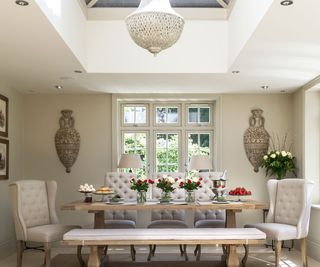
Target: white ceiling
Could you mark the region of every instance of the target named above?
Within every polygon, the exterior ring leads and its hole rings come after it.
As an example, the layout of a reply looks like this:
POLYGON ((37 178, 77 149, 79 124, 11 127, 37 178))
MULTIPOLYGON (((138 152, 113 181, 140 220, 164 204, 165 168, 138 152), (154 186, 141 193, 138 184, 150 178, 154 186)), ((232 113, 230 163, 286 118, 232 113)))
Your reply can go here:
MULTIPOLYGON (((54 86, 61 83, 64 87, 63 92, 68 93, 76 92, 81 93, 103 92, 124 93, 210 93, 267 93, 260 88, 261 85, 270 85, 270 92, 279 92, 280 90, 293 91, 319 75, 320 65, 320 29, 317 22, 320 5, 320 0, 295 0, 293 6, 284 7, 279 4, 280 0, 275 0, 233 62, 225 72, 216 72, 190 73, 175 71, 166 72, 162 70, 154 73, 134 73, 118 72, 88 73, 86 65, 66 42, 39 7, 35 1, 31 0, 29 6, 25 7, 17 6, 13 1, 0 1, 0 83, 23 92, 50 93, 58 93, 54 86), (240 74, 231 74, 232 70, 240 70, 240 74), (73 70, 82 70, 83 74, 76 74, 73 70)), ((157 56, 165 58, 177 49, 173 47, 170 53, 157 56)), ((130 42, 130 49, 137 49, 130 42)), ((148 52, 143 50, 145 58, 148 52)), ((112 66, 113 62, 105 62, 112 66)), ((94 19, 91 14, 90 20, 94 19)), ((205 34, 210 35, 210 31, 205 34)))

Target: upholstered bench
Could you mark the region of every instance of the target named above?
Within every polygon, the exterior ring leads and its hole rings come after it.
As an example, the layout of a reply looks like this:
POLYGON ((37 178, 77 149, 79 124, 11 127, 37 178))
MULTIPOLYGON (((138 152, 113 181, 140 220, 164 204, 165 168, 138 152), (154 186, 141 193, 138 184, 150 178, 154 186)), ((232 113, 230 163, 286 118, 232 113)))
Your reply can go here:
POLYGON ((89 246, 91 250, 88 262, 89 267, 100 267, 100 259, 98 253, 98 246, 113 245, 146 245, 151 243, 157 245, 195 244, 206 245, 219 244, 228 246, 227 266, 232 267, 239 267, 239 260, 237 254, 237 245, 265 244, 266 234, 255 228, 225 228, 221 229, 213 228, 194 229, 190 228, 188 229, 103 229, 75 229, 68 232, 64 235, 62 243, 66 245, 76 245, 89 246))

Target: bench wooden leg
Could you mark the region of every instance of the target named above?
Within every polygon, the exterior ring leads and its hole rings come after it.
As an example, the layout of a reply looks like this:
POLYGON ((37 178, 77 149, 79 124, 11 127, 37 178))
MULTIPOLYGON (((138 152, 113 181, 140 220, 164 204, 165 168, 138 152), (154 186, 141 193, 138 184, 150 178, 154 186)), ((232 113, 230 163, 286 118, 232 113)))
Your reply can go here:
POLYGON ((83 267, 85 266, 85 263, 82 257, 82 245, 78 245, 80 246, 77 246, 77 256, 80 266, 83 267))
POLYGON ((187 250, 187 245, 183 245, 183 253, 185 258, 185 262, 186 261, 190 260, 188 259, 187 250))
POLYGON ((229 248, 229 254, 227 258, 227 266, 230 267, 239 267, 239 261, 237 253, 237 246, 235 245, 230 245, 229 248))
POLYGON ((307 252, 307 245, 306 238, 304 238, 300 240, 301 250, 301 255, 302 259, 303 267, 308 267, 307 252))
POLYGON ((130 250, 132 261, 135 261, 136 257, 136 252, 134 246, 135 245, 130 245, 130 250))
POLYGON ((148 261, 150 261, 152 256, 152 250, 153 246, 151 245, 149 245, 149 254, 147 260, 148 261))
POLYGON ((185 255, 184 254, 183 246, 181 244, 179 245, 181 256, 185 255))
POLYGON ((244 245, 245 253, 245 254, 242 260, 242 266, 245 267, 248 257, 249 251, 249 245, 244 245))
POLYGON ((90 249, 90 253, 88 263, 88 267, 100 267, 100 260, 98 250, 98 246, 91 246, 90 249))
POLYGON ((281 253, 282 243, 281 241, 275 241, 275 267, 279 267, 280 265, 280 257, 281 253))

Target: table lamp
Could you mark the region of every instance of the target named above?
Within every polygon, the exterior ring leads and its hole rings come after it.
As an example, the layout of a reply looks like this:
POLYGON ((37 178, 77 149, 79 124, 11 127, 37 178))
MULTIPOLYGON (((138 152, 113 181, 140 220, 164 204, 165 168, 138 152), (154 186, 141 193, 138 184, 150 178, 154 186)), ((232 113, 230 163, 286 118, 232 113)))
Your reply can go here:
POLYGON ((140 155, 136 154, 122 154, 118 165, 118 168, 128 168, 130 169, 129 172, 132 172, 132 169, 135 168, 143 168, 140 155))
POLYGON ((189 164, 189 170, 209 170, 209 171, 213 168, 212 163, 208 155, 192 155, 189 164))

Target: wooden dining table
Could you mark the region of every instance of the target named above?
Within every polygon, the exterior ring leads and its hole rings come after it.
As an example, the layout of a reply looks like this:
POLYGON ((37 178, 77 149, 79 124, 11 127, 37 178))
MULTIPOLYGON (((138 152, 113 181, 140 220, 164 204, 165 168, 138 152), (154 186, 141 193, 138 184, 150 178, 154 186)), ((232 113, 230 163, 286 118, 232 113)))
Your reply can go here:
POLYGON ((135 210, 139 211, 154 210, 180 210, 178 209, 187 210, 226 210, 226 228, 236 228, 236 213, 240 212, 244 210, 260 210, 267 209, 268 205, 267 203, 251 200, 247 200, 245 201, 236 201, 225 203, 201 202, 190 203, 176 202, 165 204, 154 202, 147 202, 143 204, 138 204, 135 202, 127 202, 120 204, 115 203, 109 204, 102 202, 98 202, 86 203, 82 201, 76 201, 62 205, 60 210, 69 211, 83 211, 94 214, 94 228, 99 229, 104 228, 104 211, 121 210, 135 210))

